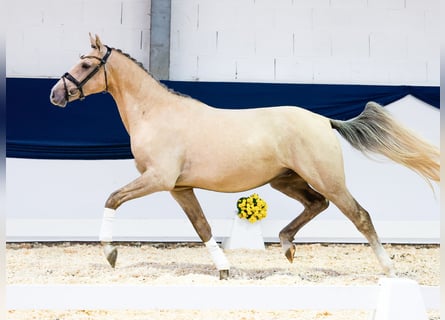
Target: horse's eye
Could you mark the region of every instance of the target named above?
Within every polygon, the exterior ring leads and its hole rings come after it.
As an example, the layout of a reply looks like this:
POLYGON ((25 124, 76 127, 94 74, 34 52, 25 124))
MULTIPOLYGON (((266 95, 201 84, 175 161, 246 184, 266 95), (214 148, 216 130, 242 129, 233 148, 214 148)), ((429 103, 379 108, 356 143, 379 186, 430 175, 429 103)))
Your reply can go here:
POLYGON ((88 69, 92 66, 85 62, 83 63, 82 63, 81 67, 84 69, 88 69))

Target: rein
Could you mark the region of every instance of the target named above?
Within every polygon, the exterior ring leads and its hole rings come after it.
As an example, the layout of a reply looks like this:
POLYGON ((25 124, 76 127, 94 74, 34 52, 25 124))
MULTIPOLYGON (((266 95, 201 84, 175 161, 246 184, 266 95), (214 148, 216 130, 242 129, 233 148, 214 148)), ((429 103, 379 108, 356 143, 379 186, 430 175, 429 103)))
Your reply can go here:
POLYGON ((75 78, 67 71, 62 77, 65 91, 65 97, 67 101, 69 101, 69 97, 73 95, 69 92, 66 84, 66 80, 70 81, 75 85, 78 90, 80 94, 79 100, 83 100, 85 97, 83 90, 83 86, 99 71, 102 66, 104 66, 105 88, 104 92, 108 92, 108 87, 107 74, 106 70, 105 65, 108 59, 111 54, 112 49, 106 45, 107 51, 103 57, 101 58, 94 56, 84 56, 84 55, 80 57, 81 59, 92 58, 96 59, 100 61, 98 65, 81 81, 79 81, 75 78))

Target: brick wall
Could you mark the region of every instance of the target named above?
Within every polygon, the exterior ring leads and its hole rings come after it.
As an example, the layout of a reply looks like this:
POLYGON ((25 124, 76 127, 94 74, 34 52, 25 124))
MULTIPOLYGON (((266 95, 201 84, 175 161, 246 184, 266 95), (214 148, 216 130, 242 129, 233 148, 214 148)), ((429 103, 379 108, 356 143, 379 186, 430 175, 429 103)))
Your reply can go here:
MULTIPOLYGON (((277 82, 440 85, 439 0, 190 0, 172 0, 171 46, 170 79, 175 80, 241 81, 277 82)), ((105 43, 122 48, 148 67, 150 35, 150 0, 34 0, 16 0, 7 2, 7 77, 58 77, 72 65, 79 55, 89 51, 88 32, 98 33, 105 43)))
POLYGON ((172 0, 171 57, 171 80, 245 81, 323 83, 407 84, 420 85, 438 85, 440 76, 439 0, 422 1, 418 0, 273 0, 172 0))
POLYGON ((121 48, 130 53, 135 58, 147 65, 149 60, 150 18, 150 0, 39 0, 16 0, 7 2, 7 26, 6 49, 7 67, 6 71, 8 77, 57 77, 64 73, 76 60, 80 55, 90 51, 89 44, 88 32, 99 34, 104 43, 121 48))

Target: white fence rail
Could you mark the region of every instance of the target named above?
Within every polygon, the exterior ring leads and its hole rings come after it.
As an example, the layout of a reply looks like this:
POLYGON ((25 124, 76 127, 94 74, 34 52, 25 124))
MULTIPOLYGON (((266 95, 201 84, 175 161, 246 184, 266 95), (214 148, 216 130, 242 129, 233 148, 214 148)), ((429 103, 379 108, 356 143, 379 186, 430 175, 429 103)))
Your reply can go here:
MULTIPOLYGON (((379 285, 361 286, 243 286, 236 285, 208 286, 195 285, 197 286, 119 285, 27 285, 7 285, 7 308, 17 310, 57 309, 74 310, 98 310, 127 309, 138 310, 161 309, 205 309, 264 310, 319 309, 336 310, 376 310, 379 293, 379 285), (255 297, 250 300, 245 297, 255 297)), ((440 306, 440 291, 438 286, 420 286, 420 290, 426 309, 438 310, 440 306)))

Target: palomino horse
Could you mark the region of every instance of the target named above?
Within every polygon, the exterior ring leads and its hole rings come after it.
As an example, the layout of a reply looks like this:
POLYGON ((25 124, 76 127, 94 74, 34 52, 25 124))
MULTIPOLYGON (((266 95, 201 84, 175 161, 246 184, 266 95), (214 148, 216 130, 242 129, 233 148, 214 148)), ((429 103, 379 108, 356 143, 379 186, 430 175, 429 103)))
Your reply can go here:
POLYGON ((363 112, 355 119, 348 121, 333 120, 298 107, 288 106, 239 110, 225 110, 211 107, 197 100, 172 92, 156 80, 138 63, 128 55, 102 44, 99 37, 90 35, 92 51, 81 59, 69 72, 64 74, 52 89, 50 99, 53 104, 64 108, 68 102, 102 91, 108 91, 116 101, 121 118, 131 140, 131 148, 140 177, 112 193, 106 201, 100 237, 108 261, 114 268, 118 251, 112 244, 112 224, 116 209, 126 201, 160 191, 169 191, 185 212, 200 238, 205 243, 220 274, 221 280, 229 276, 229 264, 223 252, 213 238, 210 226, 192 189, 198 188, 223 192, 240 192, 266 184, 301 202, 304 206, 303 212, 286 226, 278 235, 285 255, 289 261, 293 261, 296 247, 293 243, 295 234, 307 223, 329 206, 329 201, 335 204, 368 240, 385 273, 394 275, 392 262, 380 242, 368 212, 357 202, 346 188, 341 147, 333 129, 337 131, 359 151, 379 153, 415 171, 427 180, 440 181, 439 149, 421 139, 397 122, 378 104, 369 102, 363 112))

